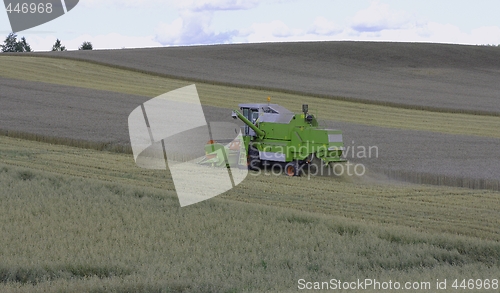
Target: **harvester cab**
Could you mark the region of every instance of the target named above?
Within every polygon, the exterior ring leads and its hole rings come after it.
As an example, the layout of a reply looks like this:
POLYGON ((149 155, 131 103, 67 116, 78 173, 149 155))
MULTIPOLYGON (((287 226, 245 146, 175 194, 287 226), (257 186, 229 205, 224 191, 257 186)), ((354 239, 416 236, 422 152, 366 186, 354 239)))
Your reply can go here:
MULTIPOLYGON (((287 175, 294 176, 300 175, 304 169, 308 169, 312 164, 316 168, 328 166, 333 163, 346 161, 342 158, 343 144, 341 130, 325 129, 319 129, 316 117, 309 113, 308 105, 302 105, 302 114, 296 114, 277 104, 263 103, 254 104, 239 104, 239 110, 233 110, 232 117, 241 120, 245 125, 241 128, 243 146, 241 150, 246 152, 248 169, 258 170, 264 167, 280 167, 287 175)), ((207 157, 215 155, 207 153, 207 157)), ((229 152, 228 145, 225 152, 229 152)))

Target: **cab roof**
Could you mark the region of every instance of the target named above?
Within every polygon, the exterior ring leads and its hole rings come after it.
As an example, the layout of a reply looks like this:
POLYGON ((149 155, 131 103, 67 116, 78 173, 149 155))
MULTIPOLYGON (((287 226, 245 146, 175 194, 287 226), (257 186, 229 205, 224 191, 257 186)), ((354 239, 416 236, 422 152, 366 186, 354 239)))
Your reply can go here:
POLYGON ((289 123, 295 114, 287 109, 277 104, 257 103, 255 104, 239 104, 240 109, 249 108, 247 109, 258 110, 259 114, 258 122, 266 122, 281 123, 285 124, 289 123))

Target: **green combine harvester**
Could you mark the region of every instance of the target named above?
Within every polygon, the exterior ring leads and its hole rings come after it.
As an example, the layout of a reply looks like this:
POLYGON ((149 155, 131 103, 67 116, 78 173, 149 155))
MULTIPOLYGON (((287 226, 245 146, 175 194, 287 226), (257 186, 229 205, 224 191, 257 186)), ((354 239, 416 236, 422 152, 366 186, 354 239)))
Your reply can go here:
POLYGON ((342 158, 343 146, 342 134, 341 130, 322 129, 318 128, 318 122, 315 116, 308 113, 308 105, 302 105, 302 114, 296 114, 279 105, 266 103, 267 104, 239 104, 240 111, 234 110, 232 114, 234 120, 238 118, 246 125, 242 127, 242 136, 226 145, 211 141, 205 146, 206 156, 198 163, 215 166, 234 165, 236 163, 241 167, 247 167, 251 170, 259 170, 264 167, 280 167, 288 176, 299 176, 302 171, 310 170, 310 166, 323 169, 334 163, 346 161, 342 158))

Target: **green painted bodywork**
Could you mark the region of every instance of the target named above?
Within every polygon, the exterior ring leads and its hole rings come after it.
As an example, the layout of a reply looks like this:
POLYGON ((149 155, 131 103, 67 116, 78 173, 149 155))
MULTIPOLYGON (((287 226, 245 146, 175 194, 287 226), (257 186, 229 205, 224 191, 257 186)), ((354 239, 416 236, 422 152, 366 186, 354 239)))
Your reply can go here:
POLYGON ((250 144, 265 154, 269 155, 267 158, 271 161, 289 162, 298 160, 299 161, 310 159, 313 155, 322 160, 324 164, 346 161, 342 158, 343 144, 341 130, 331 130, 318 128, 318 122, 314 115, 306 114, 295 114, 291 119, 289 123, 259 122, 258 120, 254 123, 250 122, 247 118, 238 111, 234 110, 235 115, 255 132, 255 136, 249 135, 244 135, 243 138, 247 151, 250 144), (310 120, 305 120, 308 115, 310 120))

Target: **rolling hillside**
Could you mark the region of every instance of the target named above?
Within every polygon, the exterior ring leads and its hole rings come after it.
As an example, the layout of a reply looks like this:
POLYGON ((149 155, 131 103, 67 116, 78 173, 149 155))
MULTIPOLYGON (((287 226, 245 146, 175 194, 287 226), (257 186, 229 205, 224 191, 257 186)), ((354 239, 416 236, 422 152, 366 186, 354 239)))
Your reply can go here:
MULTIPOLYGON (((454 280, 471 279, 482 286, 473 292, 497 292, 500 267, 500 153, 499 48, 446 45, 338 42, 328 43, 265 44, 23 54, 0 54, 0 258, 0 292, 200 292, 297 292, 299 280, 314 281, 373 279, 382 282, 409 282, 423 287, 404 292, 435 292, 437 279, 448 279, 448 288, 439 292, 472 292, 451 287, 454 280), (252 172, 238 186, 212 199, 181 209, 169 171, 139 169, 130 154, 127 120, 129 112, 154 96, 195 83, 208 121, 232 121, 229 111, 242 102, 271 100, 297 113, 305 102, 325 127, 342 129, 346 148, 377 146, 379 157, 347 159, 367 165, 367 173, 361 177, 338 176, 294 177, 252 172), (411 184, 390 179, 395 178, 422 184, 411 184)), ((381 292, 376 287, 350 292, 381 292)), ((197 180, 197 187, 203 188, 203 180, 197 180)))
MULTIPOLYGON (((324 127, 343 129, 345 145, 351 148, 350 162, 365 164, 369 169, 412 182, 450 185, 499 190, 500 165, 490 158, 500 158, 500 131, 500 118, 495 116, 426 111, 327 99, 306 95, 289 94, 277 91, 249 89, 196 82, 208 121, 232 121, 229 111, 239 103, 264 100, 269 94, 273 101, 298 112, 302 103, 308 103, 312 111, 318 115, 324 127), (362 159, 351 157, 357 147, 369 148, 371 145, 378 148, 377 157, 362 159)), ((90 146, 85 141, 94 143, 96 149, 129 149, 127 118, 130 112, 149 98, 192 83, 188 81, 157 76, 80 61, 39 57, 1 56, 0 80, 2 103, 0 110, 0 130, 14 136, 18 133, 27 133, 32 135, 20 135, 43 141, 58 141, 65 144, 90 146), (20 66, 30 69, 26 71, 15 71, 20 66)))
POLYGON ((466 46, 441 44, 408 43, 348 42, 306 42, 302 43, 272 43, 181 47, 120 50, 85 51, 36 53, 40 56, 56 56, 96 62, 167 76, 203 81, 210 81, 218 83, 288 91, 326 97, 354 100, 389 105, 446 111, 500 115, 500 68, 500 49, 495 47, 466 46))

